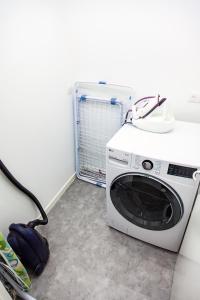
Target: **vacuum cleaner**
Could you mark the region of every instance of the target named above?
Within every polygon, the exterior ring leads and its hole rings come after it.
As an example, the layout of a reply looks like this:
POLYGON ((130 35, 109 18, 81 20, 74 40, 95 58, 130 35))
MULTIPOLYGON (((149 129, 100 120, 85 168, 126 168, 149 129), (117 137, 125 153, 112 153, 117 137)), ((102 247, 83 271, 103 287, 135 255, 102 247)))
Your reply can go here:
POLYGON ((42 236, 35 228, 40 225, 46 225, 48 222, 48 218, 42 206, 37 198, 28 190, 20 183, 18 182, 6 167, 0 159, 0 169, 3 173, 15 187, 28 196, 35 204, 41 213, 42 219, 38 219, 31 221, 27 224, 14 224, 14 223, 9 226, 9 233, 7 239, 8 242, 14 251, 20 259, 24 266, 29 270, 36 276, 40 275, 43 271, 47 263, 50 254, 49 245, 47 239, 42 236))

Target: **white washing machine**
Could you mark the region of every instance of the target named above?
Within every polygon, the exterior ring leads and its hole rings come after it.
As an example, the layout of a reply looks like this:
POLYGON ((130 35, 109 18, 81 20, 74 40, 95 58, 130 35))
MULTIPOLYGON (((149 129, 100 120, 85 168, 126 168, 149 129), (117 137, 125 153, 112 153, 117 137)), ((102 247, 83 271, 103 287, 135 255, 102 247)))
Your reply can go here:
POLYGON ((181 122, 177 121, 174 130, 168 133, 162 134, 153 133, 140 130, 129 124, 124 125, 114 136, 108 143, 106 152, 107 168, 106 172, 107 176, 106 188, 107 198, 107 217, 108 225, 116 229, 133 237, 169 250, 177 252, 179 248, 190 216, 197 192, 199 184, 200 154, 200 124, 181 122))

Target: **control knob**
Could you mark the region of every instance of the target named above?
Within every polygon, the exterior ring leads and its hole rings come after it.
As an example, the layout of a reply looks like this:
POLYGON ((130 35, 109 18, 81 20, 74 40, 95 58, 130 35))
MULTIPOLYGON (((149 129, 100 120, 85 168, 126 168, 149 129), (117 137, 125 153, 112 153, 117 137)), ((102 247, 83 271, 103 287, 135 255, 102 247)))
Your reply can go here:
POLYGON ((151 170, 153 167, 153 163, 149 160, 144 160, 142 163, 143 168, 146 170, 151 170))

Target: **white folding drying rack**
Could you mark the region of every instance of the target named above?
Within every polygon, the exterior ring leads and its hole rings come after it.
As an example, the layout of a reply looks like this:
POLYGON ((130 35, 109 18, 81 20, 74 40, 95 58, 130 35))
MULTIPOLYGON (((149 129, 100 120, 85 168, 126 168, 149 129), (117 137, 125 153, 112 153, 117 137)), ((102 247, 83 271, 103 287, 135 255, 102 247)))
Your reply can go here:
POLYGON ((115 85, 109 85, 103 82, 98 83, 88 83, 78 82, 75 84, 74 95, 74 108, 75 130, 76 163, 76 173, 78 178, 92 183, 101 186, 105 187, 106 177, 106 144, 121 126, 122 126, 127 109, 131 106, 131 102, 133 95, 132 88, 115 85))

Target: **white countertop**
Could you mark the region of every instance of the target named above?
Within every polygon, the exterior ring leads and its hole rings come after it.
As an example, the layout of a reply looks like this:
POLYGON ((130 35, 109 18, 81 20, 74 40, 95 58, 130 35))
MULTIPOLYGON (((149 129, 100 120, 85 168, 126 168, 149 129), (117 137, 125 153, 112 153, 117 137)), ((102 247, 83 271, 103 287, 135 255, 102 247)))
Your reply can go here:
POLYGON ((124 125, 113 137, 108 143, 106 147, 117 149, 121 151, 137 154, 149 158, 164 160, 172 163, 176 163, 189 166, 200 167, 200 123, 193 123, 178 121, 176 121, 174 130, 168 133, 159 134, 145 131, 135 128, 133 125, 129 124, 124 125))

